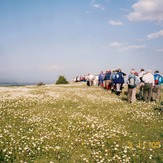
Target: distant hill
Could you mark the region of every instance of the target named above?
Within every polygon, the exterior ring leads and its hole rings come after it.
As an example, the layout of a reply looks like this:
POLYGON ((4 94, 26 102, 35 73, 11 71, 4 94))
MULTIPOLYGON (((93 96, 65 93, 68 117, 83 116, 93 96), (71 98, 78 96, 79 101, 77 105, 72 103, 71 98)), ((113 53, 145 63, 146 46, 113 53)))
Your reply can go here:
POLYGON ((24 83, 10 82, 0 82, 0 86, 19 86, 32 85, 36 85, 36 83, 24 83))

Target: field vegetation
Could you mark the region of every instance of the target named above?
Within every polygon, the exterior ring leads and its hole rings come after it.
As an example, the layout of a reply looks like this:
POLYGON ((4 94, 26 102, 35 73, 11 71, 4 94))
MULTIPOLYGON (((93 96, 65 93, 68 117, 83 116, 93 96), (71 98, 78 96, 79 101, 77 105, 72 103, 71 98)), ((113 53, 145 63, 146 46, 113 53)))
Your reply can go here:
POLYGON ((112 93, 96 86, 91 87, 87 87, 85 83, 70 83, 72 84, 34 86, 0 87, 0 162, 9 163, 94 163, 105 163, 109 162, 114 163, 163 163, 163 115, 157 108, 160 106, 154 102, 146 103, 139 101, 134 104, 127 103, 125 94, 119 97, 112 93))

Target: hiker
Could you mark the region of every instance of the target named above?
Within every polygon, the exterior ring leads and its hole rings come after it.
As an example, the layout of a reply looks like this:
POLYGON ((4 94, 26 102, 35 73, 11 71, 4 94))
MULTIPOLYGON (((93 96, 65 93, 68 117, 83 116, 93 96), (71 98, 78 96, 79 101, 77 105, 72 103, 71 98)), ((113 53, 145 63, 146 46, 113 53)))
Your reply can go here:
POLYGON ((138 72, 134 72, 134 74, 136 78, 136 85, 137 87, 140 83, 140 80, 138 76, 138 72))
MULTIPOLYGON (((123 70, 119 69, 119 72, 122 74, 123 78, 123 80, 126 75, 124 72, 121 71, 123 70)), ((124 80, 122 84, 121 83, 120 91, 122 91, 124 82, 124 80)))
POLYGON ((89 86, 93 86, 94 75, 93 74, 89 74, 88 77, 89 82, 89 86))
POLYGON ((110 80, 111 72, 110 70, 107 70, 105 74, 104 79, 105 89, 108 90, 110 89, 111 79, 110 80))
POLYGON ((98 86, 99 79, 99 75, 97 74, 95 74, 94 78, 93 85, 98 86))
POLYGON ((135 103, 136 101, 136 87, 140 81, 138 77, 138 73, 134 71, 136 70, 132 69, 129 76, 128 77, 127 83, 128 85, 128 102, 131 103, 135 103))
POLYGON ((138 89, 139 87, 138 99, 141 100, 143 99, 143 94, 142 96, 143 92, 143 88, 144 84, 142 77, 143 79, 143 74, 144 76, 145 72, 143 68, 140 70, 140 72, 138 76, 140 80, 140 83, 138 89))
POLYGON ((120 96, 120 94, 122 91, 122 87, 124 83, 124 79, 123 74, 121 70, 122 69, 118 69, 118 70, 115 76, 114 81, 114 82, 116 86, 116 95, 120 96))
POLYGON ((98 85, 103 87, 104 75, 103 71, 101 71, 101 73, 99 75, 99 84, 98 85))
POLYGON ((154 83, 154 76, 152 75, 152 71, 150 70, 148 70, 146 74, 145 73, 142 79, 144 83, 143 91, 143 95, 144 101, 149 102, 151 101, 152 93, 152 88, 153 88, 155 84, 154 83))
POLYGON ((158 102, 161 100, 161 85, 163 82, 163 77, 160 75, 158 70, 156 70, 154 74, 154 79, 155 85, 153 89, 152 96, 152 100, 158 102))
POLYGON ((89 77, 90 74, 89 74, 85 76, 85 81, 86 79, 87 86, 90 86, 89 77))
POLYGON ((111 91, 114 92, 115 92, 115 85, 114 81, 116 73, 117 73, 115 69, 113 69, 110 77, 111 83, 111 91))

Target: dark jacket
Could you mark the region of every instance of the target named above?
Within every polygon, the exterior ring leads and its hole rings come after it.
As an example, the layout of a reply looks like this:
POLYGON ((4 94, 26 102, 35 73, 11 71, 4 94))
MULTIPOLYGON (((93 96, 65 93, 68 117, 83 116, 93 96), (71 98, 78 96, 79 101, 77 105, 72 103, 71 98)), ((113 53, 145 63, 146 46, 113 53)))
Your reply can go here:
POLYGON ((110 80, 111 72, 106 72, 105 75, 104 80, 110 80))
POLYGON ((124 83, 124 78, 122 72, 117 72, 117 75, 116 73, 114 81, 115 85, 117 83, 124 83))

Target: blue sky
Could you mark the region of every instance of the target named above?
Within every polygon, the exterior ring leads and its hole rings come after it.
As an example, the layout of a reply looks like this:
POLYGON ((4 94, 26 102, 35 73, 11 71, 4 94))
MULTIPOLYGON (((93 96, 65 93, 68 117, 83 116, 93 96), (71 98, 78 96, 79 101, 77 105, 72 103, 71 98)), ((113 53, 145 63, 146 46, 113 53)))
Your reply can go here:
POLYGON ((150 69, 154 72, 157 68, 163 75, 163 9, 163 0, 74 0, 0 0, 0 82, 35 82, 54 83, 59 75, 63 75, 70 81, 74 76, 83 75, 89 73, 98 73, 102 70, 110 70, 114 68, 120 68, 127 73, 134 67, 139 73, 140 68, 150 69))

